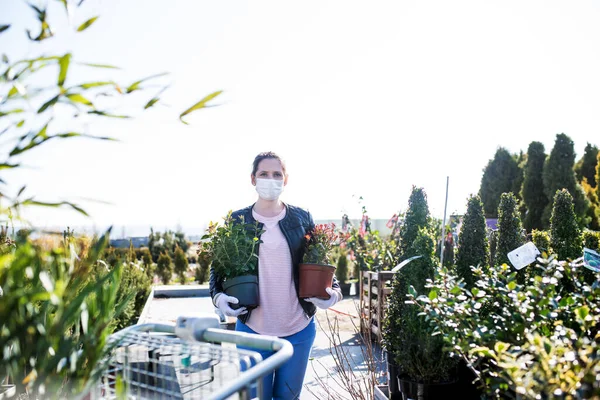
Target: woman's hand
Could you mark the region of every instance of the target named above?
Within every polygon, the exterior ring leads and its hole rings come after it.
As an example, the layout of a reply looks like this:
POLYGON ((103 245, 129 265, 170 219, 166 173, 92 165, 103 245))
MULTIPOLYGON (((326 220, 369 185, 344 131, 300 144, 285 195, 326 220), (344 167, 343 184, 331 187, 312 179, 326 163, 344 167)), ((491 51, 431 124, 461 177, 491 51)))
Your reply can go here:
POLYGON ((330 299, 321 299, 313 297, 304 299, 305 301, 313 303, 317 307, 322 309, 326 309, 331 307, 336 304, 339 300, 339 296, 337 292, 330 288, 326 288, 326 292, 330 295, 330 299))
POLYGON ((235 297, 229 296, 223 293, 219 293, 216 297, 214 304, 224 315, 236 317, 243 314, 247 313, 247 310, 244 306, 236 310, 232 309, 229 305, 229 303, 234 304, 238 304, 239 300, 235 297))

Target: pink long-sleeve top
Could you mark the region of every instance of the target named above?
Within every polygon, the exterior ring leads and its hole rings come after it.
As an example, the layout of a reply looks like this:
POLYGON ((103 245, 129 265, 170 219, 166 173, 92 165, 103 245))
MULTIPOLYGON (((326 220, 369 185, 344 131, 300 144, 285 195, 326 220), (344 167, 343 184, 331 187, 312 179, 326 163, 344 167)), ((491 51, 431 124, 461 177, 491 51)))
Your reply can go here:
POLYGON ((291 253, 284 235, 279 226, 278 222, 285 217, 286 209, 284 208, 280 214, 273 217, 265 217, 253 211, 253 217, 258 221, 264 224, 259 251, 259 284, 260 306, 253 310, 249 319, 246 324, 254 331, 261 334, 282 337, 291 335, 300 331, 306 327, 310 321, 305 314, 299 302, 293 279, 291 253))

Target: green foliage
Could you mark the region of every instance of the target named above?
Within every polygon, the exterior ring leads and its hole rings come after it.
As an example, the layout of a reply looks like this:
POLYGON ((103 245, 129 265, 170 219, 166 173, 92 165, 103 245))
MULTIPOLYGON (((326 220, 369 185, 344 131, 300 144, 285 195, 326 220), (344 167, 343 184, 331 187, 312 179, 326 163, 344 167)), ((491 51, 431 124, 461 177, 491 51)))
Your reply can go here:
POLYGON ((586 177, 581 183, 584 192, 586 196, 590 203, 590 206, 586 214, 586 218, 590 221, 588 227, 593 230, 600 230, 600 200, 597 195, 595 188, 590 185, 587 181, 586 177))
POLYGON ((532 230, 532 241, 534 244, 542 254, 545 252, 547 257, 551 253, 550 244, 550 235, 548 231, 540 230, 532 230))
POLYGON ((410 250, 412 254, 419 254, 424 257, 411 261, 395 274, 393 282, 393 288, 389 298, 389 304, 384 323, 383 330, 384 345, 389 353, 393 356, 401 374, 411 380, 426 383, 435 383, 449 381, 453 374, 456 362, 443 347, 443 338, 439 336, 433 336, 434 326, 420 315, 420 310, 409 299, 416 297, 417 293, 424 293, 427 281, 433 278, 437 263, 435 255, 434 242, 431 232, 424 227, 418 231, 410 250))
POLYGON ((225 280, 245 275, 257 275, 258 271, 258 261, 257 246, 261 243, 260 236, 264 231, 261 229, 261 225, 257 222, 253 224, 245 223, 243 217, 233 221, 231 210, 224 219, 224 224, 210 223, 203 238, 200 256, 211 259, 211 268, 220 279, 225 280))
POLYGON ((597 183, 595 188, 596 190, 596 196, 598 200, 599 198, 599 204, 600 202, 600 152, 599 152, 597 157, 596 168, 596 172, 595 179, 596 183, 597 183))
POLYGON ((304 249, 302 262, 309 263, 327 265, 331 265, 331 257, 334 246, 338 240, 338 236, 335 230, 335 226, 332 222, 328 224, 318 224, 304 236, 304 249))
POLYGON ((471 266, 486 266, 488 263, 488 242, 486 234, 486 224, 483 210, 483 206, 479 197, 471 195, 468 200, 467 210, 463 218, 463 221, 459 235, 456 263, 456 269, 458 274, 465 282, 468 287, 472 287, 474 283, 471 266))
POLYGON ((159 256, 157 263, 157 273, 164 285, 168 285, 172 277, 173 270, 171 257, 168 254, 164 253, 159 256))
POLYGON ((523 244, 524 240, 520 218, 517 209, 517 198, 511 193, 503 193, 501 197, 498 213, 498 242, 495 255, 495 265, 497 266, 506 263, 510 265, 507 254, 523 244))
POLYGON ((97 367, 105 352, 104 346, 111 331, 111 323, 128 304, 133 295, 118 300, 118 292, 123 275, 120 267, 113 268, 99 279, 89 279, 97 265, 98 257, 108 242, 108 232, 90 248, 87 258, 79 260, 74 250, 61 247, 48 251, 42 250, 26 238, 10 252, 0 256, 0 287, 3 293, 0 304, 0 348, 3 354, 3 361, 0 365, 0 376, 9 376, 16 386, 18 395, 28 391, 30 398, 43 397, 71 398, 82 391, 85 385, 97 378, 97 367))
POLYGON ((543 225, 542 221, 542 217, 544 210, 548 204, 548 198, 544 192, 543 179, 543 168, 546 157, 544 145, 542 143, 533 141, 529 145, 527 155, 527 159, 524 170, 524 180, 521 192, 521 196, 526 208, 526 212, 524 216, 523 224, 528 233, 534 229, 542 229, 543 225))
POLYGON ((596 231, 586 230, 583 231, 582 236, 583 246, 590 249, 600 252, 600 232, 596 231))
POLYGON ((580 160, 578 160, 574 167, 577 179, 578 182, 582 182, 585 178, 592 187, 596 187, 597 183, 595 175, 598 161, 599 149, 595 145, 591 145, 588 141, 584 150, 584 154, 580 160))
POLYGON ((348 278, 348 261, 347 254, 344 252, 338 256, 337 265, 335 273, 336 277, 338 280, 340 284, 345 284, 348 278))
POLYGON ((189 266, 187 258, 183 250, 179 247, 177 247, 174 257, 174 272, 178 275, 180 283, 183 285, 186 283, 186 278, 185 273, 189 270, 189 266))
POLYGON ((203 247, 204 243, 200 241, 199 245, 197 261, 198 261, 198 265, 195 271, 195 280, 200 284, 202 284, 208 280, 210 267, 211 263, 210 255, 208 251, 203 251, 203 247))
POLYGON ((539 275, 521 285, 517 280, 517 275, 507 264, 488 269, 475 268, 476 285, 469 290, 458 276, 444 268, 438 270, 426 296, 419 296, 416 302, 420 309, 436 325, 436 332, 444 339, 447 349, 456 352, 475 373, 486 398, 556 398, 559 389, 572 399, 593 398, 589 393, 600 394, 600 387, 595 377, 599 370, 598 327, 600 323, 600 285, 587 286, 581 277, 582 267, 550 259, 542 261, 533 268, 539 269, 539 275), (569 281, 571 290, 559 283, 564 277, 569 281))
POLYGON ((551 219, 551 247, 558 258, 562 260, 572 260, 582 256, 582 244, 581 233, 578 227, 574 211, 573 198, 567 189, 557 191, 554 197, 552 214, 551 219))
MULTIPOLYGON (((548 199, 553 199, 557 190, 567 189, 574 200, 574 209, 578 223, 581 227, 585 226, 589 223, 589 219, 586 215, 590 204, 584 193, 582 186, 577 182, 574 170, 573 171, 575 157, 573 141, 566 134, 557 134, 554 146, 549 156, 545 161, 543 173, 544 190, 548 199)), ((549 226, 548 224, 551 214, 553 205, 548 203, 543 215, 544 227, 549 226)))
POLYGON ((422 255, 424 254, 414 253, 413 243, 417 237, 419 232, 422 228, 429 227, 431 222, 426 193, 423 188, 418 188, 413 186, 404 220, 400 228, 400 247, 400 256, 398 261, 402 261, 415 255, 422 255))
POLYGON ((479 192, 479 196, 483 204, 485 216, 487 218, 498 218, 498 209, 502 193, 509 192, 520 193, 522 178, 523 173, 518 164, 516 157, 510 154, 505 148, 499 147, 496 152, 493 159, 489 161, 487 165, 484 169, 479 192))
MULTIPOLYGON (((129 262, 118 265, 122 271, 121 280, 117 296, 116 304, 120 304, 127 299, 133 297, 133 301, 128 302, 124 308, 122 313, 112 321, 110 325, 113 330, 119 330, 132 325, 136 324, 151 291, 152 278, 147 275, 141 262, 137 261, 133 263, 129 262)), ((96 270, 93 279, 101 279, 107 274, 107 270, 101 268, 96 270)))
POLYGON ((489 253, 489 266, 493 267, 495 264, 495 260, 497 251, 498 243, 498 238, 499 234, 497 228, 496 230, 488 229, 488 233, 489 253))

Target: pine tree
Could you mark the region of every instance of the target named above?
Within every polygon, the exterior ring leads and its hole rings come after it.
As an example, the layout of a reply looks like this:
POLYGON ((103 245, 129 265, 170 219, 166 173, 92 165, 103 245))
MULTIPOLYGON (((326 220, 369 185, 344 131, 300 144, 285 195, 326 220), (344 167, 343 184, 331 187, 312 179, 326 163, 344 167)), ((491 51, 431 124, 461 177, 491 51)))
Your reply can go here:
POLYGON ((574 210, 574 205, 573 198, 567 189, 557 190, 554 199, 551 220, 551 247, 553 251, 557 256, 559 260, 571 260, 582 256, 582 243, 581 232, 578 226, 574 210))
POLYGON ((172 271, 171 258, 167 253, 162 253, 159 257, 157 263, 157 272, 163 284, 168 285, 172 277, 172 271))
POLYGON ((411 194, 409 198, 408 209, 405 215, 405 218, 400 230, 400 262, 414 255, 420 255, 412 253, 412 245, 416 238, 420 229, 429 225, 431 221, 426 194, 423 188, 417 188, 413 185, 411 194))
POLYGON ((474 278, 471 270, 471 266, 487 265, 488 249, 488 241, 486 235, 486 224, 483 210, 483 206, 479 197, 473 195, 468 198, 467 210, 464 216, 459 235, 456 262, 456 267, 458 275, 463 279, 468 287, 473 287, 474 283, 474 278))
POLYGON ((523 224, 527 231, 531 231, 534 229, 541 229, 543 225, 542 220, 542 216, 545 209, 548 204, 548 199, 544 191, 543 184, 543 168, 546 157, 544 146, 541 142, 531 142, 528 148, 527 155, 527 160, 524 171, 524 180, 521 195, 526 208, 526 212, 524 216, 523 224))
POLYGON ((521 221, 517 209, 517 198, 511 193, 503 193, 501 197, 498 213, 498 243, 495 258, 495 265, 500 265, 506 263, 511 265, 507 255, 511 251, 521 246, 524 242, 521 221))
POLYGON ((600 199, 600 151, 597 157, 596 172, 595 179, 597 184, 596 185, 596 194, 598 199, 600 199))
POLYGON ((486 218, 497 218, 498 214, 498 207, 502 193, 507 192, 520 193, 521 188, 519 186, 522 181, 522 172, 518 164, 517 157, 512 155, 504 148, 500 147, 484 169, 479 192, 479 196, 483 204, 486 218))
POLYGON ((585 177, 587 180, 588 184, 595 188, 597 183, 595 175, 598 162, 598 158, 599 150, 596 146, 592 145, 588 142, 584 150, 584 154, 580 160, 576 163, 574 168, 576 173, 577 179, 578 182, 582 182, 585 177))
MULTIPOLYGON (((574 145, 573 141, 566 135, 562 133, 557 135, 554 146, 544 165, 543 176, 544 190, 548 199, 553 199, 557 190, 567 189, 574 200, 574 209, 577 220, 580 226, 586 226, 590 220, 586 216, 590 204, 584 193, 582 186, 578 183, 573 169, 575 160, 574 145)), ((548 226, 548 224, 552 211, 552 204, 548 204, 544 212, 543 217, 544 227, 548 226)))
POLYGON ((186 278, 185 274, 188 270, 189 266, 187 258, 182 248, 177 247, 174 254, 174 272, 178 275, 180 283, 183 285, 186 283, 186 278))
POLYGON ((134 247, 131 238, 130 240, 130 245, 128 255, 128 261, 131 262, 135 263, 137 261, 137 257, 135 252, 135 248, 134 247))

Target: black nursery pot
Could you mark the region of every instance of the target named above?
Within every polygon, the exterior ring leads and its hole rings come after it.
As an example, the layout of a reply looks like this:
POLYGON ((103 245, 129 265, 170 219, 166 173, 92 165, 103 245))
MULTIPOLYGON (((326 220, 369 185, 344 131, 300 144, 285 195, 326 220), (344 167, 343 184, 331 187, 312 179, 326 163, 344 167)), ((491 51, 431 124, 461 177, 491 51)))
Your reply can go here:
POLYGON ((398 381, 399 389, 405 400, 411 399, 412 400, 428 400, 449 399, 457 397, 457 383, 456 381, 445 383, 429 384, 421 383, 403 379, 398 375, 398 381))
POLYGON ((259 296, 258 277, 254 275, 245 275, 226 280, 223 284, 224 293, 230 296, 235 297, 239 300, 238 304, 230 304, 232 309, 237 309, 241 307, 245 307, 248 309, 256 308, 259 304, 259 296))

